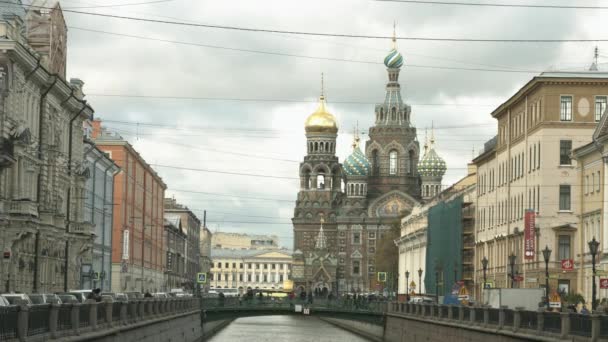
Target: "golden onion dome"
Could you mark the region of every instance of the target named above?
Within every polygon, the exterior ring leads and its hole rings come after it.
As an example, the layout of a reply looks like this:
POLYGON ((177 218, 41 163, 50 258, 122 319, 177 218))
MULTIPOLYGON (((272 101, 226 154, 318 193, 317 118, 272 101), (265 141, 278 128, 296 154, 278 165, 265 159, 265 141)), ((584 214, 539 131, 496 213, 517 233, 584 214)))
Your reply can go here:
POLYGON ((305 129, 307 133, 337 133, 338 129, 335 117, 327 111, 325 99, 323 95, 321 95, 319 101, 319 105, 316 111, 307 118, 305 122, 305 129))

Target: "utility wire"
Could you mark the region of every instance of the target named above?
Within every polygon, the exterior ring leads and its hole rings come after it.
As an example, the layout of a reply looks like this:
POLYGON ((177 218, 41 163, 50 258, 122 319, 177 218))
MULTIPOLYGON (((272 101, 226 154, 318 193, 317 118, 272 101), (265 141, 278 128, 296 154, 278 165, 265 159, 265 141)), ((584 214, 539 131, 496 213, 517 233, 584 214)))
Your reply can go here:
POLYGON ((79 6, 74 6, 62 8, 62 10, 69 9, 92 9, 99 8, 120 7, 132 6, 145 5, 172 2, 177 1, 175 0, 156 0, 154 1, 143 2, 133 3, 116 4, 110 5, 101 5, 79 6))
MULTIPOLYGON (((208 28, 226 30, 246 32, 269 33, 275 33, 292 35, 313 36, 329 37, 350 38, 391 40, 393 39, 402 40, 419 41, 452 42, 484 42, 507 43, 554 43, 577 42, 608 42, 608 38, 582 39, 489 39, 467 38, 450 38, 428 37, 410 37, 404 36, 398 37, 379 35, 370 35, 339 33, 286 30, 256 28, 236 26, 212 24, 190 23, 181 21, 161 20, 154 19, 98 13, 66 9, 62 12, 92 16, 124 20, 153 23, 177 26, 208 28)), ((51 7, 24 5, 26 7, 30 7, 46 9, 54 9, 51 7)), ((10 1, 4 0, 0 2, 13 5, 10 1)))
MULTIPOLYGON (((236 48, 214 45, 163 39, 126 34, 81 28, 69 26, 69 28, 79 30, 125 37, 147 40, 193 46, 216 49, 254 53, 261 54, 309 59, 356 63, 381 65, 383 62, 338 58, 314 56, 257 50, 236 48)), ((516 73, 540 73, 543 71, 535 70, 498 69, 490 68, 476 68, 458 67, 442 66, 407 64, 407 68, 418 68, 433 69, 454 70, 477 71, 493 72, 516 73)))
POLYGON ((455 2, 441 1, 412 0, 411 0, 373 0, 377 2, 393 2, 409 4, 434 5, 464 6, 491 7, 527 8, 550 9, 560 9, 593 10, 607 10, 608 6, 587 6, 555 5, 547 5, 525 4, 490 3, 455 2))

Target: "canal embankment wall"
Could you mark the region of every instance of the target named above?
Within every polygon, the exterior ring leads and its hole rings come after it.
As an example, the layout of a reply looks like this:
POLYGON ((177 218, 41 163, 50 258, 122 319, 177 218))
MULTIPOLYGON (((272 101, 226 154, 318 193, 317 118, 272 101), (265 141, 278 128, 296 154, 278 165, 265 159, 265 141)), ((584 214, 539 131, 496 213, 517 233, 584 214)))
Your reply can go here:
POLYGON ((366 338, 372 341, 379 342, 383 342, 384 327, 373 324, 370 323, 352 320, 324 317, 319 317, 319 319, 323 321, 345 330, 366 338))

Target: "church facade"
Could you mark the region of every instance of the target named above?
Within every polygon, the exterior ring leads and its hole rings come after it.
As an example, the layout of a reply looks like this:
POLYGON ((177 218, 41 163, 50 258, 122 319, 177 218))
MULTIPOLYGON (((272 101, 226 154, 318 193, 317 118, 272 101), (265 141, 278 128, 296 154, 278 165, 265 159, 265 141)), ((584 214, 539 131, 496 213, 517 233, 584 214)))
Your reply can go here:
MULTIPOLYGON (((421 159, 416 129, 412 124, 411 107, 402 100, 399 75, 404 62, 403 57, 396 48, 396 39, 393 39, 393 48, 383 61, 389 74, 384 101, 375 106, 373 115, 374 125, 369 128, 369 139, 362 148, 356 132, 352 152, 341 164, 335 153, 338 127, 335 117, 328 111, 324 95, 320 96, 318 109, 308 117, 305 123, 307 142, 307 153, 299 168, 300 186, 293 215, 294 249, 293 281, 296 289, 310 291, 322 287, 335 294, 373 291, 377 272, 384 271, 375 269, 377 251, 376 242, 405 215, 409 214, 414 206, 438 193, 445 168, 444 160, 427 160, 428 150, 421 159), (437 162, 443 168, 440 177, 435 177, 437 162), (426 170, 430 166, 435 167, 433 175, 427 175, 426 170)), ((432 158, 438 157, 434 152, 432 158)))

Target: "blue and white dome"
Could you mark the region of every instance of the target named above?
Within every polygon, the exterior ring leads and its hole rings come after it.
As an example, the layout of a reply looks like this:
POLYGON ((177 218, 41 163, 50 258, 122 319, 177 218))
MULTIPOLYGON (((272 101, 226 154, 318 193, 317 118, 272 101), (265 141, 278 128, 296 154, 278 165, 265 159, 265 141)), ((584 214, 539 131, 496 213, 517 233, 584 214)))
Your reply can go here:
POLYGON ((400 68, 402 67, 404 63, 404 59, 400 52, 393 48, 385 58, 384 61, 385 66, 389 68, 400 68))
POLYGON ((347 157, 343 165, 343 169, 347 176, 368 176, 370 169, 370 162, 360 149, 356 144, 353 149, 353 153, 347 157))

